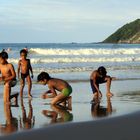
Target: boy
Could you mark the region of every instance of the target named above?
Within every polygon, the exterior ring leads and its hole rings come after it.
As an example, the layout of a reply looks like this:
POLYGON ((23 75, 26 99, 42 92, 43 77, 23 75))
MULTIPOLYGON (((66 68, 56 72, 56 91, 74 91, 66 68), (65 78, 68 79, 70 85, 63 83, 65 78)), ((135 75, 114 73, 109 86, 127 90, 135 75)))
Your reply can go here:
POLYGON ((11 94, 11 87, 14 87, 15 86, 17 81, 16 80, 16 75, 13 65, 7 62, 8 56, 7 52, 1 52, 0 55, 0 71, 2 75, 0 78, 0 81, 4 81, 4 93, 3 95, 4 103, 10 103, 10 99, 14 97, 15 99, 16 97, 16 101, 17 103, 17 98, 18 94, 13 95, 9 95, 11 94))
POLYGON ((44 72, 41 72, 38 76, 37 78, 38 82, 44 85, 48 84, 48 86, 50 90, 43 94, 43 96, 42 96, 44 99, 49 98, 53 98, 51 102, 52 105, 58 104, 63 102, 67 100, 69 98, 71 101, 71 97, 69 96, 72 92, 72 87, 65 81, 61 79, 51 78, 48 73, 44 72), (56 90, 60 92, 61 93, 57 95, 57 94, 56 90), (51 95, 48 95, 48 93, 51 93, 51 95))
POLYGON ((106 69, 102 66, 97 69, 98 70, 93 71, 90 77, 90 82, 92 90, 94 95, 93 99, 95 98, 102 97, 102 94, 100 90, 99 89, 99 84, 105 83, 106 81, 107 85, 107 94, 106 92, 107 97, 111 97, 114 95, 110 92, 110 88, 112 79, 116 79, 111 77, 107 75, 106 76, 107 72, 106 69))
POLYGON ((31 79, 32 78, 33 78, 33 74, 32 67, 30 61, 31 60, 26 58, 27 56, 27 51, 24 49, 23 48, 20 52, 20 56, 21 58, 18 63, 18 77, 19 79, 19 74, 21 69, 21 84, 20 93, 20 97, 23 97, 23 91, 25 84, 25 79, 27 80, 28 86, 28 96, 31 100, 32 96, 31 93, 32 83, 31 79), (31 77, 30 79, 30 71, 31 73, 31 77))

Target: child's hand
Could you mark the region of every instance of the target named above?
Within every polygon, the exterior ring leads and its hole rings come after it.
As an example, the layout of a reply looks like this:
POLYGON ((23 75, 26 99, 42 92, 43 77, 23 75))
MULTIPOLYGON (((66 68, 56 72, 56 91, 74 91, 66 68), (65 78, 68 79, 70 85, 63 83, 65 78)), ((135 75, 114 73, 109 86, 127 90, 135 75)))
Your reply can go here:
POLYGON ((0 81, 3 81, 4 79, 4 77, 0 77, 0 81))
POLYGON ((3 80, 1 76, 0 79, 1 82, 3 80))

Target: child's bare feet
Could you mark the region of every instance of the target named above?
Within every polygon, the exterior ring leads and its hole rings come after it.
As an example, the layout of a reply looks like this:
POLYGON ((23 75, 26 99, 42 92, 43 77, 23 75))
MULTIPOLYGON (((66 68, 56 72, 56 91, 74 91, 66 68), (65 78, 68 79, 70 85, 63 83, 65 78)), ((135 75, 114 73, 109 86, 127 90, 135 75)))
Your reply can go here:
POLYGON ((99 92, 99 98, 102 98, 102 94, 103 93, 99 92))
POLYGON ((110 92, 105 95, 108 97, 112 97, 114 95, 110 92))
POLYGON ((46 110, 42 110, 42 114, 45 114, 43 115, 48 116, 48 111, 46 110))
POLYGON ((29 99, 32 99, 32 95, 30 93, 28 96, 29 99))
POLYGON ((92 98, 97 99, 101 99, 102 97, 102 93, 100 92, 96 92, 95 94, 94 92, 94 97, 92 98))

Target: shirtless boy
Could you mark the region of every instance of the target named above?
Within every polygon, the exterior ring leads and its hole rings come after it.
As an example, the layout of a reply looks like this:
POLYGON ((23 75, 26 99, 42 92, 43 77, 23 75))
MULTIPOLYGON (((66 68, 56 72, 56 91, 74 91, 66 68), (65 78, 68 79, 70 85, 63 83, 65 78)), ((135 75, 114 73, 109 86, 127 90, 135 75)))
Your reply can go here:
POLYGON ((38 82, 44 85, 48 84, 48 86, 50 90, 48 91, 44 94, 43 94, 42 98, 46 99, 47 98, 53 98, 51 102, 52 105, 61 103, 69 98, 71 98, 70 95, 72 92, 72 87, 65 81, 64 80, 50 77, 48 73, 44 72, 41 72, 38 76, 37 78, 38 82), (57 94, 57 92, 55 91, 59 91, 60 93, 61 94, 57 94), (51 93, 51 95, 48 95, 48 93, 51 93))
POLYGON ((32 83, 31 79, 32 77, 33 79, 33 74, 32 67, 30 61, 30 59, 25 58, 27 57, 27 53, 29 53, 24 49, 20 51, 20 56, 21 58, 18 63, 18 79, 20 76, 19 77, 20 71, 21 69, 21 81, 20 85, 21 83, 20 93, 20 97, 23 97, 23 91, 25 84, 25 79, 27 80, 28 86, 28 96, 31 100, 32 96, 31 93, 32 83), (30 71, 31 73, 31 78, 30 76, 30 71))
POLYGON ((109 77, 111 76, 106 75, 107 73, 106 69, 102 66, 97 69, 98 70, 93 71, 90 77, 90 82, 93 94, 94 94, 94 95, 93 99, 94 98, 102 97, 102 94, 99 88, 99 84, 106 83, 107 89, 107 94, 106 92, 107 97, 110 97, 114 95, 110 92, 111 83, 112 79, 116 79, 113 77, 109 77))
POLYGON ((17 81, 16 80, 16 74, 14 68, 14 66, 10 63, 8 63, 7 58, 8 60, 8 56, 7 52, 1 52, 0 55, 0 71, 2 76, 0 77, 0 81, 3 81, 4 83, 4 93, 3 95, 4 103, 10 103, 10 99, 14 97, 16 98, 16 103, 17 101, 17 96, 19 95, 15 94, 17 95, 10 95, 11 93, 11 87, 15 86, 17 81))

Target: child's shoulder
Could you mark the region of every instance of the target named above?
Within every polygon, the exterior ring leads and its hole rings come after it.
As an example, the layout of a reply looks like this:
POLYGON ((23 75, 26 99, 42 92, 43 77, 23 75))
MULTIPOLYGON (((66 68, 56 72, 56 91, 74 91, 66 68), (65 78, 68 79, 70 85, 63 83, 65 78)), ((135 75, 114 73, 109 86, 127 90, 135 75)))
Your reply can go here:
POLYGON ((13 64, 12 63, 8 63, 7 66, 9 67, 13 67, 13 64))
POLYGON ((49 81, 50 84, 53 84, 59 82, 57 78, 51 78, 49 81))

